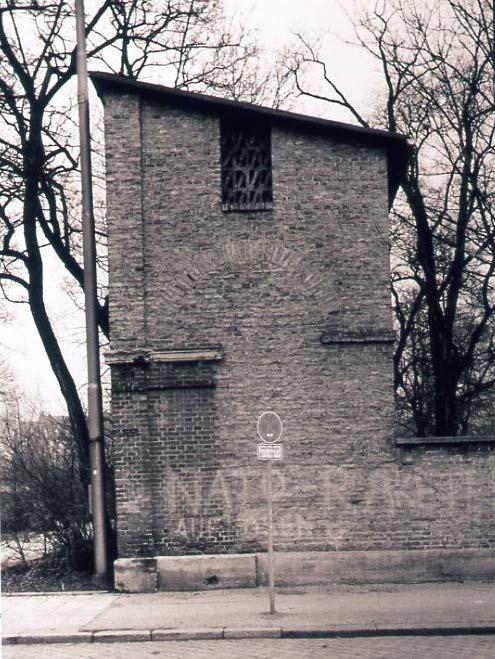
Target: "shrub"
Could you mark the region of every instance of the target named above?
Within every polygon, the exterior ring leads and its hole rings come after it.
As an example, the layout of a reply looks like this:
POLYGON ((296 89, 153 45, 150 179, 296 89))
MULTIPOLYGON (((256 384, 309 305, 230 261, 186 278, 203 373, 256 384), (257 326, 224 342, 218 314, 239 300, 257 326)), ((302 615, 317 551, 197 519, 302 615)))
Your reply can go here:
POLYGON ((67 418, 40 414, 33 415, 30 419, 22 418, 18 409, 16 414, 6 413, 1 421, 2 462, 1 471, 3 485, 2 522, 3 532, 12 539, 11 546, 17 547, 20 558, 24 559, 22 551, 24 540, 28 540, 34 533, 42 535, 47 545, 64 558, 70 566, 79 569, 87 569, 91 566, 92 546, 92 531, 90 520, 87 493, 81 483, 80 465, 67 418))

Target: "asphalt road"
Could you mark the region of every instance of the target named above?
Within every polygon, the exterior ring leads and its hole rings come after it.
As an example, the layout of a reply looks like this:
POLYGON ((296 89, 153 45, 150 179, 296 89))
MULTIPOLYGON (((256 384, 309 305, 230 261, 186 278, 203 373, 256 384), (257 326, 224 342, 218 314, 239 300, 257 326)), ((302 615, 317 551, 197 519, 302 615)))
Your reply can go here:
POLYGON ((89 644, 3 646, 3 659, 149 659, 159 657, 167 659, 322 659, 356 659, 395 659, 399 657, 409 659, 493 659, 495 655, 495 636, 470 636, 394 637, 338 639, 274 639, 148 642, 89 644))

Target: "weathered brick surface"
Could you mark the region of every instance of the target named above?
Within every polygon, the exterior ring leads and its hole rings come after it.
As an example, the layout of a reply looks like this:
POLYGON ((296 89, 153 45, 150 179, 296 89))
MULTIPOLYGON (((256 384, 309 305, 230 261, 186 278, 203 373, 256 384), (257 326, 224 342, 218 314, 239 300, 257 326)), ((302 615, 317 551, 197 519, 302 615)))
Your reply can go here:
POLYGON ((284 461, 274 466, 276 546, 280 549, 316 549, 343 550, 490 546, 493 542, 493 461, 491 449, 416 449, 411 453, 398 451, 393 442, 392 345, 364 340, 391 334, 389 285, 386 156, 382 149, 274 127, 272 137, 274 208, 270 212, 226 213, 221 211, 219 124, 218 117, 180 109, 133 96, 108 93, 105 112, 110 260, 111 340, 114 351, 141 349, 152 351, 223 346, 224 358, 220 362, 116 365, 112 369, 120 556, 135 556, 204 552, 254 551, 265 547, 265 467, 256 460, 256 418, 266 409, 276 410, 284 421, 284 461))

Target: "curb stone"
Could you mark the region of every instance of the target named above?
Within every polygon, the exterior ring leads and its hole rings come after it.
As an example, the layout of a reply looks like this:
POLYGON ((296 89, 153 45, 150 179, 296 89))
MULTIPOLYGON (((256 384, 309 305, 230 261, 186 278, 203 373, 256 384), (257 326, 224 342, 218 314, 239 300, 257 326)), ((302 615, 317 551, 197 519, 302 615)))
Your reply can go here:
POLYGON ((16 635, 4 636, 2 639, 2 645, 16 645, 39 644, 81 643, 91 643, 93 634, 92 632, 69 632, 65 633, 61 633, 22 635, 16 635))
POLYGON ((237 639, 260 638, 282 638, 282 628, 225 628, 223 636, 224 639, 237 639))
POLYGON ((2 597, 44 597, 61 596, 102 595, 118 595, 119 593, 114 590, 89 590, 85 591, 34 591, 2 592, 2 597))
POLYGON ((92 641, 95 643, 124 642, 136 642, 151 641, 151 630, 127 630, 123 631, 113 630, 108 630, 106 631, 96 631, 91 635, 93 636, 92 641))
POLYGON ((475 623, 470 625, 451 623, 443 623, 436 626, 378 625, 368 627, 346 626, 335 626, 331 628, 308 629, 260 628, 230 628, 192 629, 114 630, 52 634, 14 635, 2 637, 2 645, 77 643, 104 643, 191 640, 277 638, 355 638, 389 636, 449 636, 472 635, 495 635, 495 623, 475 623))
POLYGON ((466 625, 443 623, 436 625, 429 626, 387 625, 377 625, 365 628, 353 627, 335 627, 331 629, 282 629, 281 638, 352 638, 398 636, 450 636, 473 635, 490 635, 495 634, 495 624, 474 624, 466 625))
POLYGON ((198 640, 221 639, 223 638, 223 628, 213 628, 211 629, 185 629, 181 630, 173 629, 157 629, 151 631, 151 640, 154 641, 182 640, 198 640))

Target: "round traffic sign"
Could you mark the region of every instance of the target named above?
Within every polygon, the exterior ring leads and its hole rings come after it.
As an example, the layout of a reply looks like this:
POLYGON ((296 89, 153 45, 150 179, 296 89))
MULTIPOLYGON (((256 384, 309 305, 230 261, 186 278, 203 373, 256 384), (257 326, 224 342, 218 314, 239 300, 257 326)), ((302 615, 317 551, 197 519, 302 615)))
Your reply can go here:
POLYGON ((276 443, 282 434, 283 427, 282 422, 278 414, 272 411, 267 411, 260 415, 257 422, 257 431, 261 439, 266 443, 276 443))

